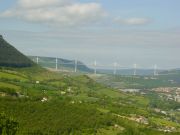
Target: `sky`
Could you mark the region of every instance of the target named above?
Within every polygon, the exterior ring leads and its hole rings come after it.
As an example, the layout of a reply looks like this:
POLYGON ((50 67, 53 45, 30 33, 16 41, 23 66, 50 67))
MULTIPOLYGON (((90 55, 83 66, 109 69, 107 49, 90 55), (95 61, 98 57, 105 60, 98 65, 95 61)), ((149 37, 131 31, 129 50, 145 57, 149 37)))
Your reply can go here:
POLYGON ((98 65, 104 65, 107 67, 112 67, 114 62, 117 62, 119 66, 131 67, 136 63, 139 68, 152 68, 154 64, 157 64, 158 68, 180 68, 180 7, 180 0, 0 0, 0 32, 6 40, 22 52, 27 55, 56 57, 70 59, 77 59, 88 65, 93 63, 95 59, 98 65))

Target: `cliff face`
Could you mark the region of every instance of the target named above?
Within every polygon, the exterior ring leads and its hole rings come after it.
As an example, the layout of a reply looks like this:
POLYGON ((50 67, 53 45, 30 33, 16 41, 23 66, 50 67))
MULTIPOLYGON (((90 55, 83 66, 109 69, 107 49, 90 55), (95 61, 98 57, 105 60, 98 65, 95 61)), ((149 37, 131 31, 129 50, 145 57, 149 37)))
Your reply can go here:
POLYGON ((9 67, 29 67, 34 65, 34 63, 28 58, 24 55, 11 45, 7 42, 4 40, 2 35, 0 35, 0 66, 9 67))

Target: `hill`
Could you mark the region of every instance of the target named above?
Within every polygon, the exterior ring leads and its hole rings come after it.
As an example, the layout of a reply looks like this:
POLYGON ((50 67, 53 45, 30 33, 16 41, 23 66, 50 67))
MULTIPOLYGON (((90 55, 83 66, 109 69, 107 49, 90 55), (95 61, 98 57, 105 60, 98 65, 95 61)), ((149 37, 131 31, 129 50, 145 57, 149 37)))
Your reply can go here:
POLYGON ((17 135, 26 134, 34 134, 38 135, 43 134, 56 135, 67 135, 71 134, 78 135, 95 135, 142 135, 162 135, 166 134, 171 135, 178 135, 180 131, 180 125, 179 112, 175 110, 179 108, 179 104, 173 101, 166 101, 150 92, 150 95, 143 96, 138 94, 134 95, 135 94, 124 93, 118 90, 106 87, 94 81, 86 75, 82 75, 67 73, 58 73, 52 72, 36 67, 30 67, 32 68, 5 69, 0 69, 0 130, 2 126, 4 132, 16 132, 17 135), (167 112, 167 115, 161 114, 154 111, 154 105, 159 108, 167 112), (12 118, 16 120, 6 124, 2 120, 12 118), (171 133, 164 133, 168 130, 171 133), (12 127, 10 131, 10 127, 12 127))
MULTIPOLYGON (((69 72, 52 72, 37 66, 28 67, 34 64, 29 59, 9 44, 1 37, 0 44, 1 42, 1 61, 5 62, 2 66, 13 67, 11 68, 0 68, 0 135, 56 135, 135 135, 162 135, 166 134, 171 135, 178 135, 180 131, 180 123, 179 112, 180 104, 174 101, 169 101, 164 98, 160 98, 157 94, 152 91, 147 92, 146 96, 139 94, 121 92, 120 90, 111 88, 95 81, 86 75, 76 74, 69 72), (29 68, 12 68, 14 67, 27 67, 29 68), (160 109, 160 112, 155 111, 160 109), (7 61, 3 60, 6 58, 7 61)), ((128 82, 128 85, 134 85, 134 82, 131 77, 114 76, 108 80, 105 78, 107 82, 106 85, 112 81, 128 82)), ((48 66, 47 61, 49 61, 49 68, 55 68, 56 64, 55 58, 43 57, 39 57, 39 65, 45 63, 44 67, 48 66)), ((59 63, 70 63, 64 68, 73 70, 74 66, 73 61, 61 59, 57 59, 59 63)), ((77 62, 79 66, 77 68, 78 70, 91 71, 83 63, 77 62)), ((142 78, 136 78, 135 83, 141 85, 142 78)), ((142 82, 149 86, 149 82, 142 82)), ((35 59, 36 57, 31 58, 35 59)))
MULTIPOLYGON (((59 58, 57 58, 58 63, 57 64, 58 71, 59 70, 74 71, 75 65, 75 60, 71 60, 59 58)), ((42 66, 42 67, 49 68, 54 68, 55 70, 56 66, 56 58, 52 57, 48 57, 38 56, 38 64, 42 66)), ((82 72, 84 72, 89 73, 94 71, 88 67, 83 63, 81 61, 77 61, 77 71, 82 72)), ((37 56, 29 56, 29 58, 35 62, 36 62, 37 56)))
POLYGON ((153 76, 147 75, 149 76, 137 76, 129 75, 131 76, 123 75, 113 75, 103 74, 105 75, 96 76, 92 76, 92 78, 98 82, 111 87, 119 89, 149 89, 161 87, 180 87, 180 75, 176 74, 163 75, 153 76))
POLYGON ((162 75, 180 75, 180 69, 178 68, 176 69, 166 70, 159 73, 162 75))
MULTIPOLYGON (((136 69, 136 74, 142 76, 153 75, 154 73, 154 69, 136 69)), ((132 75, 134 74, 134 69, 132 68, 128 68, 130 69, 117 69, 116 72, 117 75, 129 75, 127 76, 132 75)), ((101 74, 108 74, 112 75, 114 73, 114 69, 97 69, 97 72, 101 74)), ((159 69, 158 72, 163 72, 164 70, 159 69)))
POLYGON ((4 40, 2 35, 0 35, 0 66, 7 67, 30 67, 34 65, 34 63, 28 58, 24 55, 11 45, 5 40, 4 40))

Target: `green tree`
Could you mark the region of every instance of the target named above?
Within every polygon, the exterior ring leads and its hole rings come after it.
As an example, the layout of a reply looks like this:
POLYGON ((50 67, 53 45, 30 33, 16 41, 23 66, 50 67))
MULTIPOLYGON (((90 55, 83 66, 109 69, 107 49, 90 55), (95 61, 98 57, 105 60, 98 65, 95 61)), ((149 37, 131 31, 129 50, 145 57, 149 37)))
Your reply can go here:
POLYGON ((7 117, 5 114, 1 113, 0 116, 0 135, 15 135, 17 131, 19 126, 17 122, 12 119, 7 117))

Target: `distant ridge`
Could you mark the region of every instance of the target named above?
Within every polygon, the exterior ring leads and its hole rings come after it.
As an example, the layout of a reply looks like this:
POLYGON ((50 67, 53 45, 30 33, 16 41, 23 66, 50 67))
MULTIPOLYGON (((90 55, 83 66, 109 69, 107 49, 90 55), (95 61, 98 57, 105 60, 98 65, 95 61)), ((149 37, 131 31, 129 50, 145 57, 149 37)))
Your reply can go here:
POLYGON ((34 65, 34 64, 29 58, 24 55, 14 47, 11 45, 5 40, 4 39, 2 35, 0 35, 0 66, 3 67, 30 67, 34 65))
MULTIPOLYGON (((58 69, 61 70, 74 71, 75 65, 75 60, 70 60, 61 58, 57 58, 58 62, 58 69)), ((39 59, 39 65, 43 66, 41 67, 50 68, 54 68, 55 70, 55 64, 56 58, 52 57, 48 57, 38 56, 39 59)), ((93 70, 80 61, 77 61, 77 71, 89 73, 92 73, 93 71, 93 70)), ((37 57, 37 56, 28 56, 29 58, 35 62, 37 57)))

